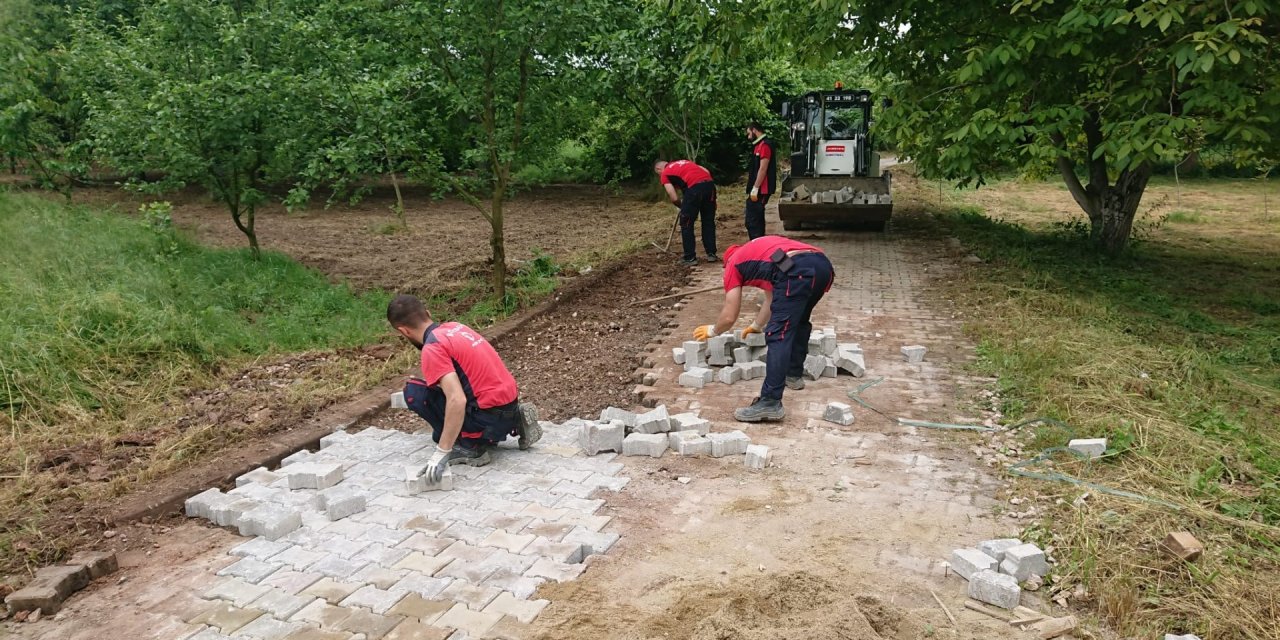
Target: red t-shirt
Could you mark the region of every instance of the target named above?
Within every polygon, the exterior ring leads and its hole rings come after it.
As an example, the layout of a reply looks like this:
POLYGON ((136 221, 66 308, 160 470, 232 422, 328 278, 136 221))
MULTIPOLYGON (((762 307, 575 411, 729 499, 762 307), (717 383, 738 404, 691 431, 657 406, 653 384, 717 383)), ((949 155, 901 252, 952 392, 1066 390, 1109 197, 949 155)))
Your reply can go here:
POLYGON ((464 388, 469 389, 479 408, 486 409, 505 405, 516 400, 518 393, 516 382, 493 347, 475 330, 456 322, 433 324, 424 334, 421 355, 421 368, 424 381, 431 386, 437 386, 441 378, 451 372, 458 372, 464 388))
MULTIPOLYGON (((772 165, 773 159, 773 151, 771 145, 766 142, 763 139, 754 146, 753 154, 757 160, 751 165, 754 167, 747 179, 754 184, 755 174, 758 169, 760 161, 768 159, 772 165)), ((771 178, 773 174, 772 170, 766 170, 765 178, 759 186, 758 184, 760 195, 771 194, 771 178)))
POLYGON ((724 259, 724 284, 725 292, 737 287, 749 286, 768 291, 772 291, 772 281, 776 268, 770 257, 778 248, 786 252, 795 251, 822 251, 816 247, 781 236, 762 236, 726 252, 724 259))
POLYGON ((712 180, 711 174, 704 168, 689 160, 677 160, 667 164, 660 173, 660 184, 671 184, 683 190, 703 182, 708 182, 712 180))

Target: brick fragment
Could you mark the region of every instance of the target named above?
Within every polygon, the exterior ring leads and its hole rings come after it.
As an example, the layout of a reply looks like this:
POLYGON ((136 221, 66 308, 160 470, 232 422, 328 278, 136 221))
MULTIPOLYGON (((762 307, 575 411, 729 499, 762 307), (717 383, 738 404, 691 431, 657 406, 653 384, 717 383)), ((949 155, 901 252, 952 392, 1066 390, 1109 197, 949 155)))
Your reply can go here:
POLYGON ((1069 441, 1068 448, 1081 454, 1088 458, 1094 458, 1099 457, 1105 454, 1107 447, 1107 438, 1093 438, 1091 439, 1073 439, 1069 441))
POLYGON ((668 447, 668 436, 663 433, 646 434, 636 432, 626 437, 623 443, 623 456, 648 456, 656 458, 660 458, 668 447))
POLYGON ((975 573, 970 577, 967 590, 968 596, 985 603, 990 604, 1006 609, 1013 609, 1019 605, 1021 589, 1015 577, 988 570, 983 570, 975 573))
POLYGON ((825 367, 825 357, 811 354, 806 357, 803 366, 803 376, 811 380, 816 380, 820 378, 825 367))
POLYGON ((72 566, 78 565, 86 568, 90 581, 113 573, 118 570, 118 561, 115 553, 109 552, 83 551, 75 554, 64 564, 72 566))
POLYGON ((738 455, 746 453, 746 448, 750 443, 750 438, 743 432, 738 430, 727 433, 712 433, 706 436, 711 442, 711 456, 717 458, 732 455, 738 455))
POLYGON ((831 402, 826 407, 823 415, 823 419, 830 422, 844 426, 848 426, 854 424, 855 420, 855 415, 851 406, 847 404, 838 402, 831 402))
POLYGON ((979 571, 995 571, 998 567, 998 560, 976 549, 963 548, 954 550, 950 561, 951 569, 968 581, 973 574, 979 571))
POLYGON ((1168 534, 1161 545, 1165 552, 1173 556, 1188 562, 1194 561, 1200 557, 1204 550, 1203 544, 1190 533, 1185 531, 1173 532, 1168 534))
POLYGON ((586 455, 593 456, 603 451, 609 451, 620 452, 626 433, 626 424, 620 420, 614 420, 606 423, 594 422, 584 422, 580 428, 578 442, 586 455))
POLYGON ((913 364, 922 363, 926 351, 926 347, 918 345, 902 346, 901 351, 906 362, 913 364))
POLYGON ((714 379, 714 374, 711 369, 699 367, 694 367, 681 374, 678 379, 678 382, 681 386, 693 388, 701 388, 710 383, 714 379))
POLYGON ((754 469, 763 469, 770 464, 772 452, 767 446, 753 444, 747 446, 745 452, 744 463, 747 468, 754 469))

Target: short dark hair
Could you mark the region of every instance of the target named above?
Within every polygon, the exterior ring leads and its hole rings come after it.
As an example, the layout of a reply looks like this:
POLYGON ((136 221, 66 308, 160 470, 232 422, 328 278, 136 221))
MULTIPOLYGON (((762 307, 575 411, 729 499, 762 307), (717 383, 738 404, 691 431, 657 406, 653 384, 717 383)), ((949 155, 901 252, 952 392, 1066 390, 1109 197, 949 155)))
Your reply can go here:
POLYGON ((391 300, 387 308, 387 319, 393 327, 410 327, 419 325, 428 321, 431 316, 422 303, 416 296, 401 293, 391 300))
POLYGON ((754 129, 761 132, 764 132, 764 129, 758 121, 749 121, 746 125, 747 129, 748 128, 754 129))

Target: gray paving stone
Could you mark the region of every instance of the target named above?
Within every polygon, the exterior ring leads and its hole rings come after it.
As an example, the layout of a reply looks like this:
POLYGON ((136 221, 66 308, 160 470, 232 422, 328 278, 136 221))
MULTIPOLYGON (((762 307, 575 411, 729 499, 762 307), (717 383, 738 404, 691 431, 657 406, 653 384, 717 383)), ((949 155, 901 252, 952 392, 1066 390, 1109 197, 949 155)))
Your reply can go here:
POLYGON ((967 592, 970 597, 980 601, 1007 609, 1013 609, 1019 605, 1021 591, 1017 581, 1013 576, 1002 574, 989 570, 983 570, 975 573, 969 579, 967 592))
POLYGON ((621 538, 618 533, 592 531, 584 527, 578 526, 565 536, 564 542, 581 544, 586 548, 585 555, 603 555, 621 538))
POLYGON ((630 456, 644 456, 659 458, 664 454, 668 447, 668 436, 664 433, 648 434, 638 432, 628 435, 625 439, 623 445, 623 455, 630 456))
POLYGON ((854 425, 855 415, 851 406, 847 404, 838 402, 832 402, 827 404, 825 411, 824 409, 823 420, 844 426, 854 425))
POLYGON ((581 542, 556 542, 546 538, 538 538, 522 550, 522 555, 535 556, 545 558, 567 564, 580 563, 588 553, 581 542))
POLYGON ((241 535, 248 536, 256 535, 264 537, 270 540, 276 540, 301 526, 301 517, 296 509, 272 503, 265 503, 252 510, 244 512, 236 521, 241 535))
POLYGON ((251 603, 251 607, 265 611, 282 620, 286 620, 307 605, 316 600, 315 596, 300 596, 278 589, 270 588, 267 592, 251 603))
POLYGON ((744 464, 747 468, 760 470, 766 468, 771 463, 772 452, 768 447, 763 445, 752 444, 747 446, 744 458, 744 464))
POLYGON ((1002 561, 1006 551, 1010 548, 1024 544, 1020 539, 1006 538, 1004 539, 993 539, 980 542, 977 546, 978 550, 984 553, 997 561, 1002 561))
POLYGON ((385 613, 405 596, 407 592, 385 590, 370 586, 364 586, 357 590, 340 602, 340 606, 349 607, 361 607, 370 610, 375 613, 381 614, 385 613))
POLYGON ((291 634, 304 628, 304 624, 297 622, 285 622, 268 615, 263 615, 236 631, 236 635, 251 638, 255 640, 283 640, 291 634))
POLYGON ((351 614, 336 625, 338 629, 364 634, 368 640, 378 640, 389 633, 396 626, 405 619, 399 616, 387 616, 366 611, 362 609, 350 609, 351 614))
POLYGON ((545 558, 540 558, 525 572, 524 576, 545 578, 557 582, 565 582, 577 578, 585 569, 585 564, 569 564, 556 562, 545 558))
POLYGON ((695 413, 690 412, 672 415, 670 419, 672 432, 685 431, 694 431, 700 434, 705 435, 709 430, 710 426, 710 422, 700 417, 695 413))
POLYGON ((300 572, 282 568, 261 581, 259 585, 273 589, 291 595, 295 595, 323 578, 321 574, 309 572, 300 572))
POLYGON ((250 483, 269 484, 279 479, 280 475, 270 471, 264 467, 260 467, 251 471, 236 478, 236 486, 239 487, 250 483))
POLYGON ((335 606, 322 599, 318 599, 309 604, 291 617, 289 621, 314 624, 329 630, 337 628, 354 610, 335 606))
POLYGON ((324 558, 317 561, 308 568, 311 571, 340 580, 345 580, 349 578, 358 571, 364 567, 368 563, 358 563, 347 560, 333 554, 329 554, 324 558))
POLYGON ((339 483, 343 477, 343 469, 341 465, 312 462, 305 462, 290 465, 281 469, 288 479, 289 489, 327 489, 339 483))
POLYGON ((508 616, 527 624, 532 623, 549 603, 546 599, 532 600, 518 599, 508 592, 503 592, 488 605, 483 611, 508 616))
POLYGON ((260 501, 246 498, 225 501, 211 505, 209 519, 216 525, 225 527, 236 526, 238 521, 245 512, 252 511, 260 506, 260 501))
POLYGON ((496 587, 511 593, 519 599, 527 599, 533 596, 539 587, 546 582, 546 578, 525 576, 519 573, 513 573, 505 571, 496 571, 484 581, 482 585, 496 587))
POLYGON ((262 538, 253 538, 232 548, 229 552, 232 556, 251 557, 264 561, 273 556, 292 547, 290 543, 282 541, 273 541, 262 538))
POLYGON ((351 560, 357 562, 368 562, 384 567, 391 567, 410 554, 413 550, 397 546, 389 548, 380 543, 372 543, 352 556, 351 560))
POLYGON ((415 593, 426 599, 435 599, 447 587, 454 582, 454 578, 441 578, 431 577, 415 572, 409 572, 404 578, 392 585, 389 591, 402 591, 408 593, 415 593))
POLYGON ((594 456, 603 451, 619 451, 622 447, 623 440, 626 434, 626 427, 624 422, 620 420, 616 420, 606 423, 585 423, 580 427, 578 444, 586 455, 594 456))
MULTIPOLYGON (((647 412, 637 416, 634 431, 643 434, 655 434, 668 432, 671 428, 669 415, 664 404, 659 406, 647 412)), ((711 373, 708 369, 707 374, 711 373)))
POLYGON ((386 568, 370 563, 352 575, 350 579, 351 582, 371 585, 381 589, 388 589, 397 582, 405 577, 410 572, 406 569, 396 568, 386 568))
POLYGON ((185 514, 189 517, 196 517, 208 519, 212 519, 211 512, 214 507, 232 500, 218 488, 211 488, 187 499, 184 504, 185 514))
POLYGON ((738 430, 727 433, 710 433, 707 437, 711 442, 711 456, 717 458, 732 455, 740 455, 745 453, 747 447, 750 443, 750 438, 743 432, 738 430))
MULTIPOLYGON (((435 621, 435 626, 454 628, 476 638, 481 637, 502 619, 502 615, 471 610, 466 605, 459 603, 435 621)), ((454 636, 450 636, 450 640, 453 640, 454 636)))
POLYGON ((999 564, 997 560, 978 550, 965 548, 954 550, 950 562, 951 569, 968 581, 975 572, 986 570, 996 571, 999 564))
POLYGON ((276 555, 269 558, 271 562, 284 565, 299 571, 304 570, 308 567, 326 556, 325 552, 313 551, 303 546, 295 545, 291 545, 287 549, 276 555))
POLYGON ((217 572, 218 576, 225 576, 238 577, 249 583, 256 584, 277 570, 282 566, 278 563, 261 561, 251 557, 245 557, 217 572))
POLYGON ((440 592, 440 598, 452 600, 464 604, 474 610, 481 610, 490 603, 502 592, 501 588, 477 586, 461 581, 456 581, 440 592))
POLYGON ((246 607, 254 600, 265 594, 270 589, 236 578, 226 578, 214 584, 201 596, 206 599, 224 600, 238 607, 246 607))
POLYGON ((637 414, 627 410, 614 407, 608 407, 602 411, 598 422, 610 422, 615 420, 622 421, 628 427, 634 427, 636 423, 637 414))

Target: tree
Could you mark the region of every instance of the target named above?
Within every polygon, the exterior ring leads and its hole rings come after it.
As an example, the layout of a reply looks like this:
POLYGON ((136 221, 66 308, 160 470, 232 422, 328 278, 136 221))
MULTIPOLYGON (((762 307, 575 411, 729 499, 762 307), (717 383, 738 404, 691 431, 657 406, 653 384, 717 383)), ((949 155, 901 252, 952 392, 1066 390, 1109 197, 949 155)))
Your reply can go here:
POLYGON ((159 172, 161 180, 134 185, 146 189, 172 188, 191 182, 203 185, 226 206, 236 227, 245 235, 255 259, 260 251, 255 228, 256 207, 267 199, 266 187, 293 178, 317 135, 313 84, 325 79, 293 70, 307 67, 307 61, 297 59, 297 12, 287 2, 194 2, 158 0, 140 9, 136 25, 108 25, 84 16, 76 24, 72 65, 83 75, 95 77, 93 88, 84 92, 93 147, 105 163, 130 175, 159 172))
POLYGON ((593 82, 597 84, 601 100, 620 99, 643 121, 651 125, 648 135, 655 136, 668 148, 679 147, 685 158, 697 161, 708 138, 728 128, 739 129, 750 119, 764 113, 765 62, 774 50, 746 40, 758 3, 710 2, 695 0, 648 0, 634 4, 620 3, 600 17, 608 19, 608 28, 596 30, 592 43, 593 82))
POLYGON ((1208 142, 1231 148, 1239 163, 1276 162, 1276 113, 1280 113, 1279 7, 1263 0, 1065 0, 1018 0, 1012 3, 940 3, 906 0, 897 2, 824 2, 856 48, 868 52, 874 72, 893 81, 896 104, 880 120, 925 175, 978 184, 993 173, 1019 167, 1052 166, 1060 173, 1075 201, 1089 218, 1094 244, 1107 253, 1123 251, 1154 163, 1178 161, 1208 142))
POLYGON ((498 301, 505 300, 506 263, 504 229, 504 205, 511 192, 513 170, 530 159, 554 149, 559 131, 570 124, 563 121, 556 107, 576 88, 567 79, 574 64, 579 35, 586 31, 600 2, 561 2, 553 0, 444 0, 431 3, 405 3, 396 6, 390 23, 403 27, 398 36, 411 46, 420 64, 431 66, 440 79, 442 117, 451 121, 456 116, 465 119, 460 134, 472 143, 470 151, 440 175, 455 191, 475 208, 491 226, 492 288, 498 301))

